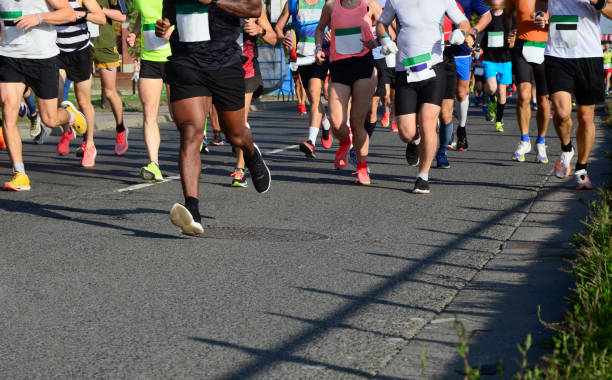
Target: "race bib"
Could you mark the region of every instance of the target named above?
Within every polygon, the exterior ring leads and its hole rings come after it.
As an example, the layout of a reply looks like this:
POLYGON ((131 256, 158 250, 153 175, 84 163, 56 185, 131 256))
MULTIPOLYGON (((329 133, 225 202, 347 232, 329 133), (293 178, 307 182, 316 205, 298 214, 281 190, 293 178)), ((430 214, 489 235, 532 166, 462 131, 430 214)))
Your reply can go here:
POLYGON ((361 41, 361 36, 362 36, 360 27, 354 27, 350 28, 334 29, 335 46, 336 52, 343 55, 348 55, 357 54, 361 52, 363 48, 363 44, 361 41))
POLYGON ((484 76, 484 68, 481 66, 476 66, 474 70, 474 75, 477 76, 484 76))
POLYGON ((208 6, 201 3, 195 3, 191 4, 176 4, 176 19, 180 42, 201 42, 210 40, 210 36, 208 14, 208 6))
POLYGON ((143 32, 145 44, 145 50, 152 51, 164 49, 168 46, 168 41, 155 35, 155 24, 143 24, 143 32))
POLYGON ((315 58, 313 54, 312 56, 302 57, 303 56, 298 56, 296 62, 297 66, 306 66, 311 65, 315 63, 315 58))
POLYGON ((407 73, 407 79, 408 83, 417 82, 433 78, 436 76, 435 72, 429 66, 431 59, 431 53, 427 53, 418 56, 407 58, 402 61, 407 73))
POLYGON ((577 28, 579 20, 579 16, 567 15, 556 15, 550 17, 550 26, 549 30, 550 36, 550 41, 554 48, 573 48, 577 46, 578 40, 577 28))
POLYGON ((298 42, 296 52, 300 55, 306 57, 314 57, 315 53, 315 41, 314 37, 301 37, 298 42))
POLYGON ((546 42, 540 42, 526 41, 523 46, 522 53, 526 61, 531 63, 540 64, 544 62, 544 53, 546 45, 546 42))
POLYGON ((99 37, 99 25, 91 22, 89 21, 87 21, 87 25, 90 35, 91 38, 99 37))
POLYGON ((1 37, 2 43, 7 44, 18 45, 25 44, 29 42, 28 38, 24 32, 17 29, 15 20, 23 15, 21 11, 15 11, 13 12, 7 11, 5 12, 0 12, 0 17, 2 20, 1 28, 2 32, 1 37))
POLYGON ((503 31, 495 32, 490 31, 489 33, 488 31, 488 47, 491 48, 497 48, 504 47, 504 33, 503 31))

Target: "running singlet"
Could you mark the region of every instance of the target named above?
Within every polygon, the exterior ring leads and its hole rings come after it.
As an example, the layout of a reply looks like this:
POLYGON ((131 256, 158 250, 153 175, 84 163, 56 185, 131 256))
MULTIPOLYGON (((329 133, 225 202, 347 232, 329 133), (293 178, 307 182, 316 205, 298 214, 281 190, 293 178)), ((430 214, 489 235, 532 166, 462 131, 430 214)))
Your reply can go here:
POLYGON ((163 2, 162 0, 135 0, 135 7, 141 16, 141 58, 144 60, 158 62, 166 62, 171 52, 170 46, 168 41, 155 35, 155 24, 157 20, 161 19, 163 2))
POLYGON ((399 25, 399 34, 397 38, 397 43, 399 51, 397 60, 396 71, 409 71, 408 80, 410 82, 428 79, 436 75, 430 67, 443 61, 442 53, 443 23, 445 12, 456 25, 467 20, 457 5, 454 0, 434 0, 426 2, 419 0, 388 0, 379 21, 389 26, 396 17, 399 25))
MULTIPOLYGON (((489 12, 489 9, 482 0, 457 0, 456 2, 459 7, 464 14, 467 19, 471 21, 472 11, 476 12, 480 17, 489 12)), ((453 51, 456 57, 462 57, 471 55, 471 49, 464 44, 460 44, 462 45, 453 46, 453 51)))
POLYGON ((603 52, 603 59, 604 69, 608 70, 612 69, 612 51, 608 51, 610 52, 603 52))
POLYGON ((257 58, 258 58, 258 53, 257 36, 251 36, 245 33, 242 27, 239 39, 238 37, 238 42, 242 47, 242 58, 243 62, 242 66, 245 72, 245 79, 254 77, 259 70, 257 58))
POLYGON ((315 63, 315 33, 324 6, 326 2, 325 0, 319 0, 315 5, 310 5, 304 0, 289 0, 288 3, 289 10, 292 17, 292 25, 296 31, 297 39, 297 53, 298 55, 297 64, 301 66, 315 63))
POLYGON ((371 21, 366 0, 361 0, 359 7, 352 9, 346 9, 342 7, 341 0, 336 0, 331 15, 330 28, 332 31, 330 54, 330 60, 333 61, 354 57, 358 57, 366 55, 370 50, 363 45, 362 40, 369 40, 374 39, 371 27, 371 21))
POLYGON ((26 32, 21 31, 16 28, 15 20, 23 15, 43 13, 54 11, 48 4, 46 0, 29 0, 25 1, 9 0, 0 0, 1 37, 0 42, 0 55, 6 57, 32 59, 44 59, 53 57, 59 54, 59 50, 56 44, 57 33, 55 28, 52 24, 43 23, 30 29, 26 32))
POLYGON ((535 12, 535 4, 536 0, 507 0, 506 6, 507 11, 511 12, 516 9, 517 38, 522 40, 536 42, 546 42, 548 38, 548 25, 546 29, 538 29, 535 24, 532 17, 535 12))
POLYGON ((507 62, 511 60, 510 51, 505 37, 504 36, 504 19, 503 14, 499 15, 492 15, 492 20, 486 28, 482 41, 482 47, 484 51, 483 56, 483 61, 498 62, 507 62))
POLYGON ((561 58, 593 58, 602 57, 603 53, 601 47, 600 16, 600 12, 590 5, 589 0, 549 0, 548 4, 550 17, 549 20, 549 32, 545 55, 561 58))
POLYGON ((196 0, 164 0, 163 17, 167 17, 172 25, 175 25, 175 31, 171 34, 170 42, 172 54, 168 59, 176 64, 186 66, 198 70, 214 71, 241 63, 241 50, 236 41, 240 32, 240 18, 225 12, 213 4, 205 5, 196 0))
MULTIPOLYGON (((88 29, 86 18, 82 18, 75 20, 77 21, 56 26, 57 36, 57 40, 56 42, 61 52, 71 52, 81 50, 91 45, 90 37, 88 29)), ((69 3, 75 11, 85 11, 85 8, 82 7, 77 0, 69 0, 69 3)))

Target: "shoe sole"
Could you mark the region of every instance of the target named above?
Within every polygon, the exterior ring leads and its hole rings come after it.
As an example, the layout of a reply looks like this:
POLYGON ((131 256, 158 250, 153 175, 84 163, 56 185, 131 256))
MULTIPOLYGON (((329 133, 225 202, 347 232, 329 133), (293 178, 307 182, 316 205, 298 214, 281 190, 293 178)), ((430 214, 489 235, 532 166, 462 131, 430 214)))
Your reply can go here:
POLYGON ((240 188, 247 188, 248 186, 248 184, 242 184, 236 183, 232 183, 231 187, 240 188))
POLYGON ((429 194, 430 192, 430 190, 424 190, 418 189, 414 189, 412 192, 416 194, 429 194))
POLYGON ((183 206, 175 202, 170 212, 170 219, 173 224, 181 229, 182 233, 190 236, 194 236, 203 233, 203 227, 198 223, 194 221, 192 216, 190 212, 183 206))
POLYGON ((512 156, 512 160, 518 162, 523 162, 525 161, 525 157, 524 156, 518 157, 512 156))
POLYGON ((85 135, 85 134, 87 130, 87 125, 85 115, 76 108, 72 102, 66 100, 61 103, 61 107, 65 109, 70 108, 70 112, 71 111, 75 113, 75 119, 77 115, 78 114, 85 122, 85 127, 86 125, 85 131, 81 132, 76 129, 73 125, 71 125, 76 133, 80 135, 85 135))
POLYGON ((5 185, 3 188, 4 191, 11 191, 15 192, 26 191, 30 191, 32 187, 28 186, 22 186, 14 187, 5 185))
POLYGON ((300 151, 305 154, 306 157, 311 158, 315 158, 316 156, 314 152, 306 145, 302 143, 301 143, 299 147, 300 151))
MULTIPOLYGON (((256 149, 259 154, 266 169, 267 173, 269 179, 267 188, 266 189, 262 191, 258 190, 256 186, 255 187, 258 192, 258 193, 263 194, 269 191, 271 187, 272 177, 271 179, 271 174, 269 170, 269 168, 263 159, 263 155, 262 155, 260 150, 256 144, 253 144, 255 149, 256 149)), ((251 173, 251 177, 254 182, 253 173, 251 173)))
POLYGON ((141 178, 144 180, 156 182, 163 182, 163 177, 160 178, 156 177, 155 173, 145 168, 141 168, 141 178))

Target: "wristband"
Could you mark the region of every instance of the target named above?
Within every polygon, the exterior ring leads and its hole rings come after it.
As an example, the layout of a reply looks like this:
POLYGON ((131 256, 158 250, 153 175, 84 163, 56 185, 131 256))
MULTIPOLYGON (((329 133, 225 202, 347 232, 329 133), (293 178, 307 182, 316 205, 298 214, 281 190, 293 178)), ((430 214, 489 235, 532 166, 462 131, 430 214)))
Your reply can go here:
POLYGON ((384 34, 381 39, 384 38, 389 37, 387 38, 391 38, 389 34, 384 34))
POLYGON ((606 7, 606 0, 598 0, 596 4, 593 5, 595 9, 600 11, 601 10, 606 7))

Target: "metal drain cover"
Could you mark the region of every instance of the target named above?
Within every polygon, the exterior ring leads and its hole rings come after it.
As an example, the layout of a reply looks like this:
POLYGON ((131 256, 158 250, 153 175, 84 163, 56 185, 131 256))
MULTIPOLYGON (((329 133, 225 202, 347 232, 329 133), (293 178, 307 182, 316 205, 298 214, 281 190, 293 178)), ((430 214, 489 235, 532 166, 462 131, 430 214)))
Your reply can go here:
POLYGON ((283 241, 294 242, 305 241, 328 240, 329 236, 321 234, 310 232, 296 230, 286 229, 247 227, 242 228, 238 227, 204 227, 204 233, 200 235, 202 238, 229 240, 266 241, 283 241))

